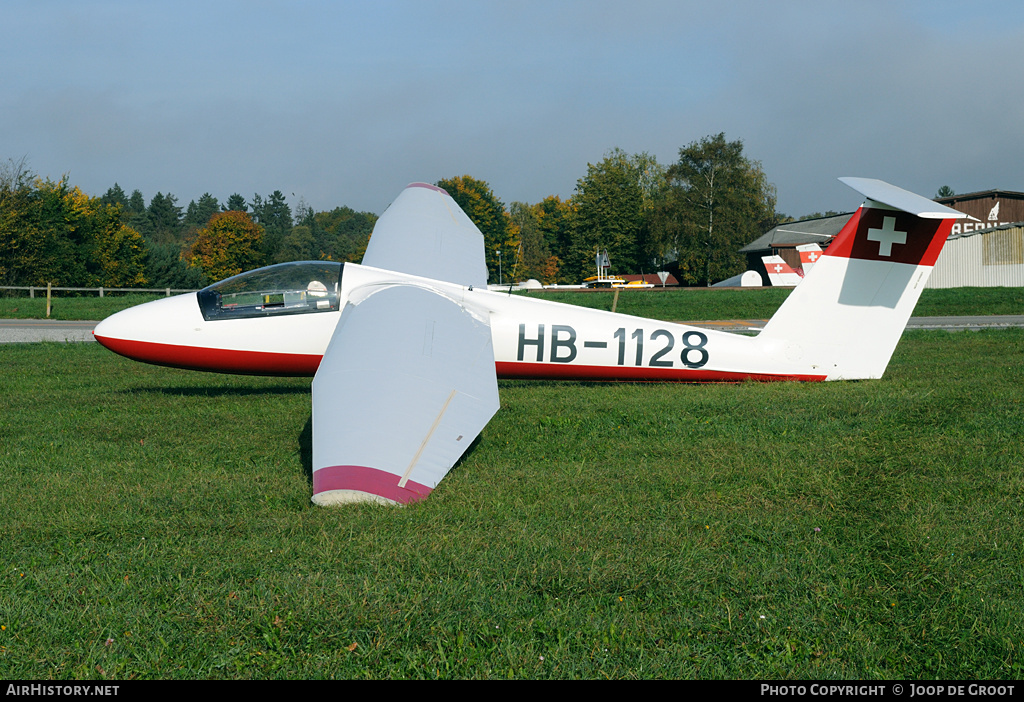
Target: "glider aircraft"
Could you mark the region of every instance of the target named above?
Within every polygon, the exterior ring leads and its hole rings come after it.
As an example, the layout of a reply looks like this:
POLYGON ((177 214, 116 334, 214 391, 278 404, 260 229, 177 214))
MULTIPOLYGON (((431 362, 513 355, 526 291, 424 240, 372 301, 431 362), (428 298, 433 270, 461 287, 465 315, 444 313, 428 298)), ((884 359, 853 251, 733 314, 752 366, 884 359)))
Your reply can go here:
POLYGON ((814 243, 795 246, 798 252, 801 260, 801 266, 803 274, 806 275, 813 268, 814 264, 822 254, 822 250, 818 244, 814 243))
POLYGON ((488 291, 483 235, 444 190, 421 182, 408 186, 377 221, 362 263, 306 262, 284 263, 237 275, 192 293, 151 302, 114 314, 95 327, 95 337, 105 347, 128 358, 173 367, 230 373, 312 377, 313 503, 323 505, 363 501, 404 504, 427 497, 499 409, 497 378, 699 382, 776 381, 820 381, 881 378, 955 219, 966 215, 875 179, 842 178, 867 199, 758 336, 752 337, 488 291))
POLYGON ((800 273, 792 269, 786 261, 780 255, 762 256, 762 258, 771 286, 788 287, 793 287, 799 284, 802 280, 800 273))
POLYGON ((811 269, 822 253, 821 247, 814 243, 796 246, 801 260, 801 270, 794 270, 780 255, 763 256, 762 260, 772 286, 797 286, 811 269))

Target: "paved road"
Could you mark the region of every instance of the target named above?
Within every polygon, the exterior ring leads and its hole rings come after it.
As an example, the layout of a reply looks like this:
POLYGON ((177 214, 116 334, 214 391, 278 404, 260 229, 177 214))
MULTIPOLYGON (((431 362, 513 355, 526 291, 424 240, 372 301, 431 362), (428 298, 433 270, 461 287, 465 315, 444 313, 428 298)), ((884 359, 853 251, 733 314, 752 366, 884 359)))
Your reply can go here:
MULTIPOLYGON (((0 320, 0 343, 36 342, 43 341, 72 342, 94 342, 92 331, 97 322, 93 321, 25 320, 0 320)), ((957 317, 912 317, 907 325, 908 329, 978 330, 992 328, 1024 327, 1024 315, 999 315, 995 316, 957 317)), ((683 323, 699 327, 745 333, 758 333, 768 321, 764 319, 709 321, 687 321, 683 323)))
MULTIPOLYGON (((906 329, 943 329, 951 331, 1017 327, 1024 327, 1024 315, 993 315, 991 316, 958 316, 936 317, 912 317, 907 324, 906 329)), ((687 321, 682 323, 699 327, 739 332, 758 332, 764 327, 768 320, 764 319, 753 319, 749 320, 705 321, 687 321)))
POLYGON ((912 317, 907 325, 907 329, 937 329, 960 330, 976 330, 992 328, 1024 327, 1024 315, 993 315, 989 316, 932 317, 912 317))
POLYGON ((94 321, 72 321, 17 319, 2 319, 0 323, 0 343, 33 342, 43 341, 72 342, 94 342, 92 331, 98 322, 94 321))

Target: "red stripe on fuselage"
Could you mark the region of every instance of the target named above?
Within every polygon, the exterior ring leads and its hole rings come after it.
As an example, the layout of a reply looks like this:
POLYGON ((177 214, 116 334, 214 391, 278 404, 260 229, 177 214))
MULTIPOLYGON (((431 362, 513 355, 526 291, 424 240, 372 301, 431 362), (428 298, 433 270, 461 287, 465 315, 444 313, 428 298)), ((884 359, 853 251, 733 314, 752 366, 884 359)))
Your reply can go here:
POLYGON ((186 369, 239 374, 285 376, 314 376, 322 358, 321 355, 279 353, 221 349, 157 343, 96 336, 97 341, 110 350, 131 359, 153 364, 186 369))
MULTIPOLYGON (((323 356, 318 355, 277 353, 218 349, 118 339, 97 336, 97 341, 112 351, 134 360, 171 367, 227 373, 286 376, 314 376, 323 356)), ((496 365, 497 378, 504 379, 562 380, 624 382, 688 382, 699 383, 756 381, 760 382, 789 381, 815 382, 826 380, 826 375, 794 374, 772 374, 713 370, 614 366, 594 366, 570 364, 507 362, 498 361, 496 365)))

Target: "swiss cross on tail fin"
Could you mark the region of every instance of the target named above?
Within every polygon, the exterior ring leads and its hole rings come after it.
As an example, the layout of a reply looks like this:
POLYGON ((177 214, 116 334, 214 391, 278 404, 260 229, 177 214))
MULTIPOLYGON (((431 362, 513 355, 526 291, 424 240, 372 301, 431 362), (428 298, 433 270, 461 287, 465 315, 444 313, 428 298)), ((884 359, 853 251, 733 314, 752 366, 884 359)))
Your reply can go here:
POLYGON ((920 265, 933 266, 951 229, 953 220, 967 217, 967 215, 879 180, 859 178, 840 178, 841 181, 865 195, 868 199, 845 226, 828 249, 829 256, 920 265))
POLYGON ((800 283, 802 277, 797 273, 778 255, 761 257, 772 286, 794 286, 800 283))
POLYGON ((787 361, 798 359, 831 380, 881 378, 954 222, 967 215, 881 181, 861 178, 844 178, 840 180, 868 197, 814 265, 814 271, 793 291, 757 338, 765 353, 783 353, 787 361))
POLYGON ((828 250, 828 256, 933 266, 951 229, 953 219, 926 219, 910 214, 893 210, 870 208, 866 203, 851 219, 839 234, 828 250))
POLYGON ((822 250, 818 244, 812 243, 811 244, 799 245, 796 248, 799 253, 801 262, 801 267, 805 275, 810 272, 814 265, 822 255, 822 250))

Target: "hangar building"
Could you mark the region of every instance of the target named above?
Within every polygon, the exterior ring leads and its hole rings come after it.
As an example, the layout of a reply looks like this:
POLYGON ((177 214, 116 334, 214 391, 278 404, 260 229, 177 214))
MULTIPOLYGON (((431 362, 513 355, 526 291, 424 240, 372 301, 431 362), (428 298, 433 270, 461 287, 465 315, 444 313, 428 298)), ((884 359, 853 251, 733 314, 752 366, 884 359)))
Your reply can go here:
MULTIPOLYGON (((943 198, 935 201, 965 213, 981 221, 963 220, 956 222, 926 286, 930 288, 1007 286, 1024 288, 1024 193, 1004 190, 988 190, 943 198)), ((739 251, 747 255, 747 268, 761 273, 766 285, 767 278, 761 256, 778 254, 795 269, 800 266, 799 255, 795 248, 799 244, 818 243, 824 250, 853 213, 787 223, 779 225, 739 251)))
POLYGON ((762 260, 762 256, 779 255, 795 270, 801 267, 800 257, 796 247, 803 244, 816 243, 824 250, 854 213, 845 213, 837 215, 784 223, 773 228, 757 239, 739 250, 746 255, 747 269, 760 274, 764 285, 769 285, 766 268, 762 260))

